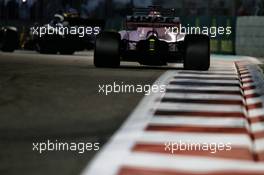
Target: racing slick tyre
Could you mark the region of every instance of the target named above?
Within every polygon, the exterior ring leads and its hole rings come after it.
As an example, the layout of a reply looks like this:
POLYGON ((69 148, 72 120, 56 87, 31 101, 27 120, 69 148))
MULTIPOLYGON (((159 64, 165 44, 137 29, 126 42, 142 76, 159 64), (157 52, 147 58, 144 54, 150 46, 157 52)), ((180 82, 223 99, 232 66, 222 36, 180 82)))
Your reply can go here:
POLYGON ((42 54, 56 54, 57 52, 54 48, 50 47, 47 43, 43 42, 38 42, 36 45, 37 51, 42 54))
POLYGON ((72 38, 70 37, 72 36, 65 36, 65 37, 59 40, 58 49, 59 53, 63 55, 73 55, 75 51, 75 48, 78 43, 72 38))
POLYGON ((206 35, 186 35, 184 42, 185 42, 185 50, 184 65, 184 69, 189 70, 201 70, 205 71, 209 69, 210 65, 210 41, 208 36, 206 35))
POLYGON ((96 40, 94 54, 94 65, 97 67, 109 67, 113 68, 121 66, 120 65, 120 47, 121 37, 119 33, 115 32, 104 32, 100 34, 99 34, 96 40))
POLYGON ((61 49, 59 50, 60 54, 65 55, 73 55, 75 51, 76 50, 68 49, 70 48, 66 49, 68 48, 64 49, 61 49))
POLYGON ((14 27, 5 27, 1 29, 0 34, 0 50, 2 50, 4 52, 12 52, 16 49, 18 48, 19 42, 19 38, 17 29, 14 27))
POLYGON ((58 40, 57 36, 50 36, 46 35, 41 38, 39 38, 36 44, 36 48, 39 53, 44 54, 56 54, 58 52, 58 48, 57 48, 59 43, 58 42, 59 38, 58 40))

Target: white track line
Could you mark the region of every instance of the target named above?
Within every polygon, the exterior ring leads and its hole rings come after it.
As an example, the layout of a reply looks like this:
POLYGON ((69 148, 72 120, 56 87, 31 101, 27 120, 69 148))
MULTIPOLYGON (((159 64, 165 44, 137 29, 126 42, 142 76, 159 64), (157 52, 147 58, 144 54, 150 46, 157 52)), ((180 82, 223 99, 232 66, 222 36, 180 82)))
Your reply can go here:
POLYGON ((248 114, 250 118, 252 118, 264 115, 264 111, 263 108, 259 108, 257 109, 253 109, 248 111, 248 114))
POLYGON ((173 126, 179 126, 184 125, 197 126, 216 127, 218 127, 243 128, 247 127, 248 124, 246 120, 245 119, 237 118, 213 118, 215 117, 210 118, 206 117, 208 118, 202 117, 203 118, 195 117, 189 117, 185 118, 181 117, 155 117, 151 119, 150 124, 164 125, 173 126))
POLYGON ((257 139, 255 142, 255 146, 254 144, 255 148, 255 151, 258 152, 263 152, 264 150, 264 145, 263 147, 264 143, 264 138, 260 139, 257 139))
POLYGON ((225 105, 204 104, 191 103, 185 104, 187 103, 162 103, 158 106, 157 110, 178 111, 198 111, 202 112, 206 111, 213 112, 220 112, 218 111, 225 112, 239 112, 243 113, 244 109, 245 108, 239 105, 228 105, 228 107, 225 105))
POLYGON ((217 94, 209 94, 203 93, 195 94, 191 93, 187 92, 189 93, 166 93, 164 96, 164 98, 176 98, 193 99, 201 99, 218 100, 241 100, 243 103, 244 98, 240 95, 233 95, 217 94))
POLYGON ((211 84, 215 83, 219 83, 232 84, 236 84, 240 85, 240 81, 236 80, 202 80, 187 78, 189 79, 173 79, 173 82, 178 82, 178 83, 182 82, 186 82, 199 83, 213 83, 211 84))
POLYGON ((237 78, 237 75, 222 75, 208 74, 209 75, 203 74, 190 74, 192 73, 181 74, 175 73, 174 77, 175 76, 180 77, 202 77, 207 78, 205 77, 211 78, 215 78, 219 77, 226 78, 237 78))
POLYGON ((251 132, 255 133, 256 132, 264 131, 264 122, 259 122, 257 123, 251 124, 251 132))
POLYGON ((248 98, 250 99, 246 99, 246 103, 249 105, 252 104, 261 103, 262 102, 261 98, 248 98))
POLYGON ((167 89, 179 89, 194 90, 205 90, 209 91, 211 90, 216 91, 214 90, 225 91, 241 91, 240 87, 236 86, 227 87, 219 86, 207 86, 191 85, 192 86, 184 85, 169 85, 168 84, 167 89))

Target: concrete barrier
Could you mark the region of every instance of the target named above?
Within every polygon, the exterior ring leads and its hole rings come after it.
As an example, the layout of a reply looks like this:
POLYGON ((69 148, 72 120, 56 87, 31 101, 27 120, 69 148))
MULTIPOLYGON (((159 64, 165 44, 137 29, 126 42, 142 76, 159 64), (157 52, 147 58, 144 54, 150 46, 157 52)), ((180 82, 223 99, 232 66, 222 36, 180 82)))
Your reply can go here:
POLYGON ((241 55, 246 55, 258 57, 263 57, 264 55, 264 17, 256 16, 249 16, 245 17, 238 17, 237 19, 236 34, 236 54, 241 55))

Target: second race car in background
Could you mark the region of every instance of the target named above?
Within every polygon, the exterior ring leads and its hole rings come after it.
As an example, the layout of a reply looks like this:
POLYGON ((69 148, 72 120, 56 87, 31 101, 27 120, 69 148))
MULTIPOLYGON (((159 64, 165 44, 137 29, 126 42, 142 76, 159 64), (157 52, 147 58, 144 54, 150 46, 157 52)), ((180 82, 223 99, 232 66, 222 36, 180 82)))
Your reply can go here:
POLYGON ((0 28, 0 50, 4 52, 12 52, 16 49, 18 48, 19 44, 19 36, 18 31, 16 27, 8 26, 6 27, 4 27, 0 28))
POLYGON ((36 25, 32 27, 28 34, 26 38, 22 43, 22 48, 26 50, 35 50, 41 53, 48 54, 54 54, 58 53, 63 54, 72 54, 76 51, 81 51, 87 49, 93 49, 95 40, 95 33, 89 34, 85 34, 81 36, 77 33, 73 34, 68 31, 67 33, 59 31, 59 28, 61 28, 65 31, 73 27, 77 30, 78 26, 79 28, 83 26, 84 30, 88 27, 93 28, 100 28, 97 30, 102 30, 104 26, 104 21, 97 19, 90 19, 82 18, 76 13, 65 13, 61 14, 55 14, 53 19, 51 20, 49 24, 43 25, 36 25), (34 33, 35 29, 44 30, 47 32, 45 34, 40 36, 39 33, 34 33), (48 32, 48 30, 53 30, 52 32, 48 32))
POLYGON ((138 62, 143 65, 151 65, 158 66, 167 65, 167 63, 173 63, 182 62, 186 70, 208 70, 210 66, 210 43, 209 36, 200 34, 192 34, 194 35, 176 33, 172 31, 170 32, 166 32, 166 28, 180 27, 180 19, 174 16, 174 11, 170 9, 163 9, 160 7, 153 6, 145 9, 137 9, 132 16, 127 16, 126 21, 126 29, 118 32, 101 32, 97 38, 94 53, 94 65, 97 67, 116 67, 120 66, 120 61, 129 61, 138 62))

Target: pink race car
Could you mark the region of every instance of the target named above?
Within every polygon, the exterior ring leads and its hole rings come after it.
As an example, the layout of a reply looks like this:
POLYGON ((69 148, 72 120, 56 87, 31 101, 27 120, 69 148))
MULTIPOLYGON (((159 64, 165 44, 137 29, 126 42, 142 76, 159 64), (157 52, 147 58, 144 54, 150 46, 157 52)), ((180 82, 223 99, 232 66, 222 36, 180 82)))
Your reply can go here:
POLYGON ((167 63, 177 63, 182 62, 184 66, 184 69, 191 70, 208 70, 210 66, 210 43, 209 36, 197 34, 195 35, 186 35, 172 30, 178 29, 181 20, 177 17, 174 17, 174 11, 163 9, 154 6, 146 9, 138 9, 135 11, 133 16, 127 16, 126 21, 126 29, 118 32, 102 32, 97 36, 94 53, 94 65, 97 67, 120 67, 120 61, 127 61, 138 62, 143 65, 160 66, 167 65, 167 63))

